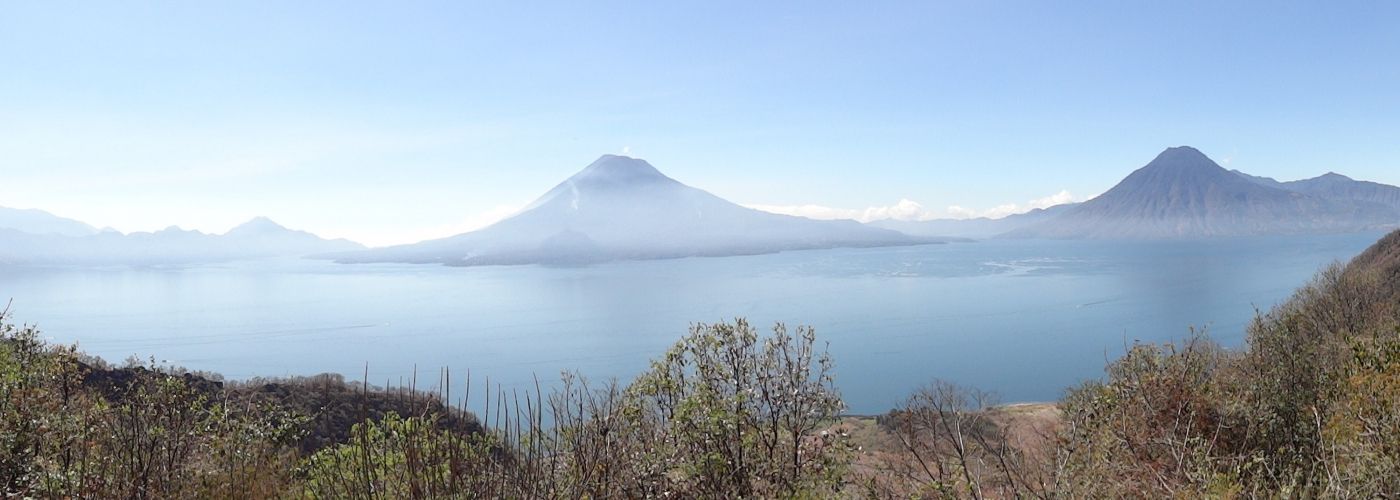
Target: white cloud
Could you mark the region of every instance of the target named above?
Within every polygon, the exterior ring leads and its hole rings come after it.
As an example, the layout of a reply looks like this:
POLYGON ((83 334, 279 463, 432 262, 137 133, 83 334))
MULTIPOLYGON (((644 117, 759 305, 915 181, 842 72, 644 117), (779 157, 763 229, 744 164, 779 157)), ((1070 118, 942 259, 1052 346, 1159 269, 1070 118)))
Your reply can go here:
POLYGON ((385 227, 374 229, 357 228, 354 232, 327 231, 319 234, 325 237, 340 238, 347 238, 372 247, 379 247, 415 243, 423 241, 448 237, 481 229, 512 216, 521 210, 525 205, 498 205, 485 211, 473 214, 456 222, 434 226, 416 227, 385 227))
POLYGON ((844 209, 815 205, 776 205, 746 204, 745 207, 772 213, 805 217, 819 220, 854 219, 859 218, 859 210, 844 209))
POLYGON ((1078 201, 1068 190, 1062 190, 1057 193, 1044 197, 1031 200, 1023 204, 1004 204, 979 212, 955 206, 950 206, 947 212, 955 218, 985 217, 994 219, 1027 212, 1036 209, 1042 209, 1057 205, 1078 201), (959 217, 953 214, 963 215, 959 217))
POLYGON ((919 203, 906 199, 901 199, 896 204, 885 206, 873 206, 862 209, 850 209, 836 208, 818 205, 773 205, 749 204, 744 206, 767 212, 806 217, 814 219, 827 220, 847 219, 865 222, 888 219, 903 220, 925 220, 936 218, 937 214, 928 210, 919 203))
POLYGON ((925 220, 933 217, 933 214, 918 203, 907 199, 901 199, 894 205, 882 207, 870 207, 865 210, 859 220, 867 221, 887 219, 902 220, 925 220))
POLYGON ((948 218, 959 219, 965 219, 978 217, 979 213, 976 210, 956 205, 947 207, 946 212, 948 218))
POLYGON ((489 226, 507 218, 517 213, 523 208, 523 205, 497 205, 487 211, 475 214, 452 226, 455 234, 472 231, 489 226))
POLYGON ((804 205, 780 205, 746 204, 747 207, 769 212, 825 220, 846 219, 864 222, 889 219, 905 221, 919 221, 943 218, 964 219, 981 217, 998 218, 1062 204, 1081 201, 1065 189, 1054 194, 1022 203, 1008 203, 981 210, 955 205, 948 206, 942 213, 927 209, 920 203, 907 199, 902 199, 893 205, 883 206, 873 206, 862 209, 838 208, 812 204, 804 205))

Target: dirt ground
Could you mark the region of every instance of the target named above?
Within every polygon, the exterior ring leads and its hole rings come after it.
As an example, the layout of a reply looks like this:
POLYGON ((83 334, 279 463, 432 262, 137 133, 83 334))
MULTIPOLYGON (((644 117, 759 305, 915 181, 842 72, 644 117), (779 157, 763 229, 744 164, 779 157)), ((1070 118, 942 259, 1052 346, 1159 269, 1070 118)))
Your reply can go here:
MULTIPOLYGON (((832 430, 847 433, 856 453, 852 467, 854 476, 868 482, 873 481, 883 483, 881 492, 876 493, 866 486, 857 484, 846 490, 847 496, 853 498, 880 497, 895 493, 904 498, 932 496, 934 492, 926 490, 929 479, 919 458, 910 453, 896 435, 881 425, 876 416, 847 416, 832 430)), ((1052 460, 1053 440, 1061 421, 1061 412, 1054 403, 1020 403, 1000 406, 988 410, 994 422, 1006 429, 1006 441, 1030 463, 1047 463, 1052 460)), ((997 498, 995 492, 987 491, 987 498, 997 498)))

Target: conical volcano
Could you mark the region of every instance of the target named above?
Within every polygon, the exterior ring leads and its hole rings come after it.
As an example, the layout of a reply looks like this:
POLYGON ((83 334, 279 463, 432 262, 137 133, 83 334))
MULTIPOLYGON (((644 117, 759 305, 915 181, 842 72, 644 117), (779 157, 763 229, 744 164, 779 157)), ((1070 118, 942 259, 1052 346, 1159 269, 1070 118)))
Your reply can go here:
POLYGON ((667 177, 644 160, 607 154, 554 187, 517 214, 481 230, 439 240, 331 256, 341 262, 388 262, 441 263, 454 265, 519 264, 570 264, 632 259, 646 259, 753 254, 802 249, 904 245, 934 242, 893 231, 865 226, 853 221, 824 221, 774 214, 743 207, 667 177))
POLYGON ((1104 194, 1067 210, 1060 215, 1008 233, 1007 237, 1133 239, 1177 238, 1318 232, 1351 231, 1400 224, 1400 213, 1380 203, 1320 197, 1281 188, 1225 169, 1194 148, 1183 146, 1166 149, 1146 165, 1133 172, 1104 194))

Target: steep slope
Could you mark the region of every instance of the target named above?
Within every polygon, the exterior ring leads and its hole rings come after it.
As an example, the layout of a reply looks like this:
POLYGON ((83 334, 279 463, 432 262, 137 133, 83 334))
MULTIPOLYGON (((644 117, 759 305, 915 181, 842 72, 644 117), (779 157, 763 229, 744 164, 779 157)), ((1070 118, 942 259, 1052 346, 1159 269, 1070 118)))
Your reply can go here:
POLYGON ((42 210, 26 209, 17 209, 0 207, 0 229, 9 229, 26 233, 43 235, 82 236, 96 234, 97 230, 88 224, 75 220, 56 216, 42 210))
POLYGON ((1381 288, 1382 296, 1392 304, 1400 304, 1400 229, 1388 234, 1352 260, 1347 266, 1346 271, 1353 274, 1368 273, 1376 273, 1378 278, 1377 283, 1381 288))
POLYGON ((327 256, 342 262, 403 262, 466 265, 546 263, 584 263, 626 259, 644 259, 765 253, 796 249, 917 244, 930 241, 889 230, 867 227, 853 221, 820 221, 748 209, 671 179, 643 160, 607 154, 552 189, 517 214, 482 230, 452 237, 409 245, 327 256))
POLYGON ((1285 188, 1283 183, 1271 177, 1257 176, 1233 169, 1229 171, 1255 183, 1268 187, 1275 188, 1285 188))
POLYGON ((1133 172, 1112 189, 1059 215, 1008 233, 1007 237, 1066 238, 1180 238, 1267 234, 1350 231, 1391 226, 1400 223, 1400 211, 1379 203, 1345 199, 1330 199, 1272 187, 1263 182, 1227 171, 1195 149, 1183 146, 1167 149, 1145 166, 1133 172))

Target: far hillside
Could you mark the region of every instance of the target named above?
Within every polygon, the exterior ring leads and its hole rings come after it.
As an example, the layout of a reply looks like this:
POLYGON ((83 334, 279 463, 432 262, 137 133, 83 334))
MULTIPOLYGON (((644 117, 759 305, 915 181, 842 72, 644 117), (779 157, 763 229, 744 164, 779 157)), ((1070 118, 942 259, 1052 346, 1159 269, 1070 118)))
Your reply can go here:
POLYGON ((1400 207, 1364 198, 1344 195, 1344 190, 1292 190, 1266 185, 1225 169, 1196 149, 1184 146, 1167 149, 1145 166, 1135 171, 1110 190, 1093 199, 1069 208, 1059 215, 1006 233, 1007 237, 1030 238, 1155 239, 1282 234, 1349 232, 1400 226, 1400 207))
POLYGON ((1284 182, 1225 169, 1200 151, 1188 146, 1167 148, 1146 165, 1132 172, 1107 192, 1081 203, 1069 203, 996 219, 903 221, 891 220, 874 221, 870 225, 918 235, 961 236, 975 238, 1015 238, 1137 240, 1183 239, 1263 235, 1347 233, 1400 227, 1400 187, 1357 180, 1332 172, 1315 178, 1284 182))

